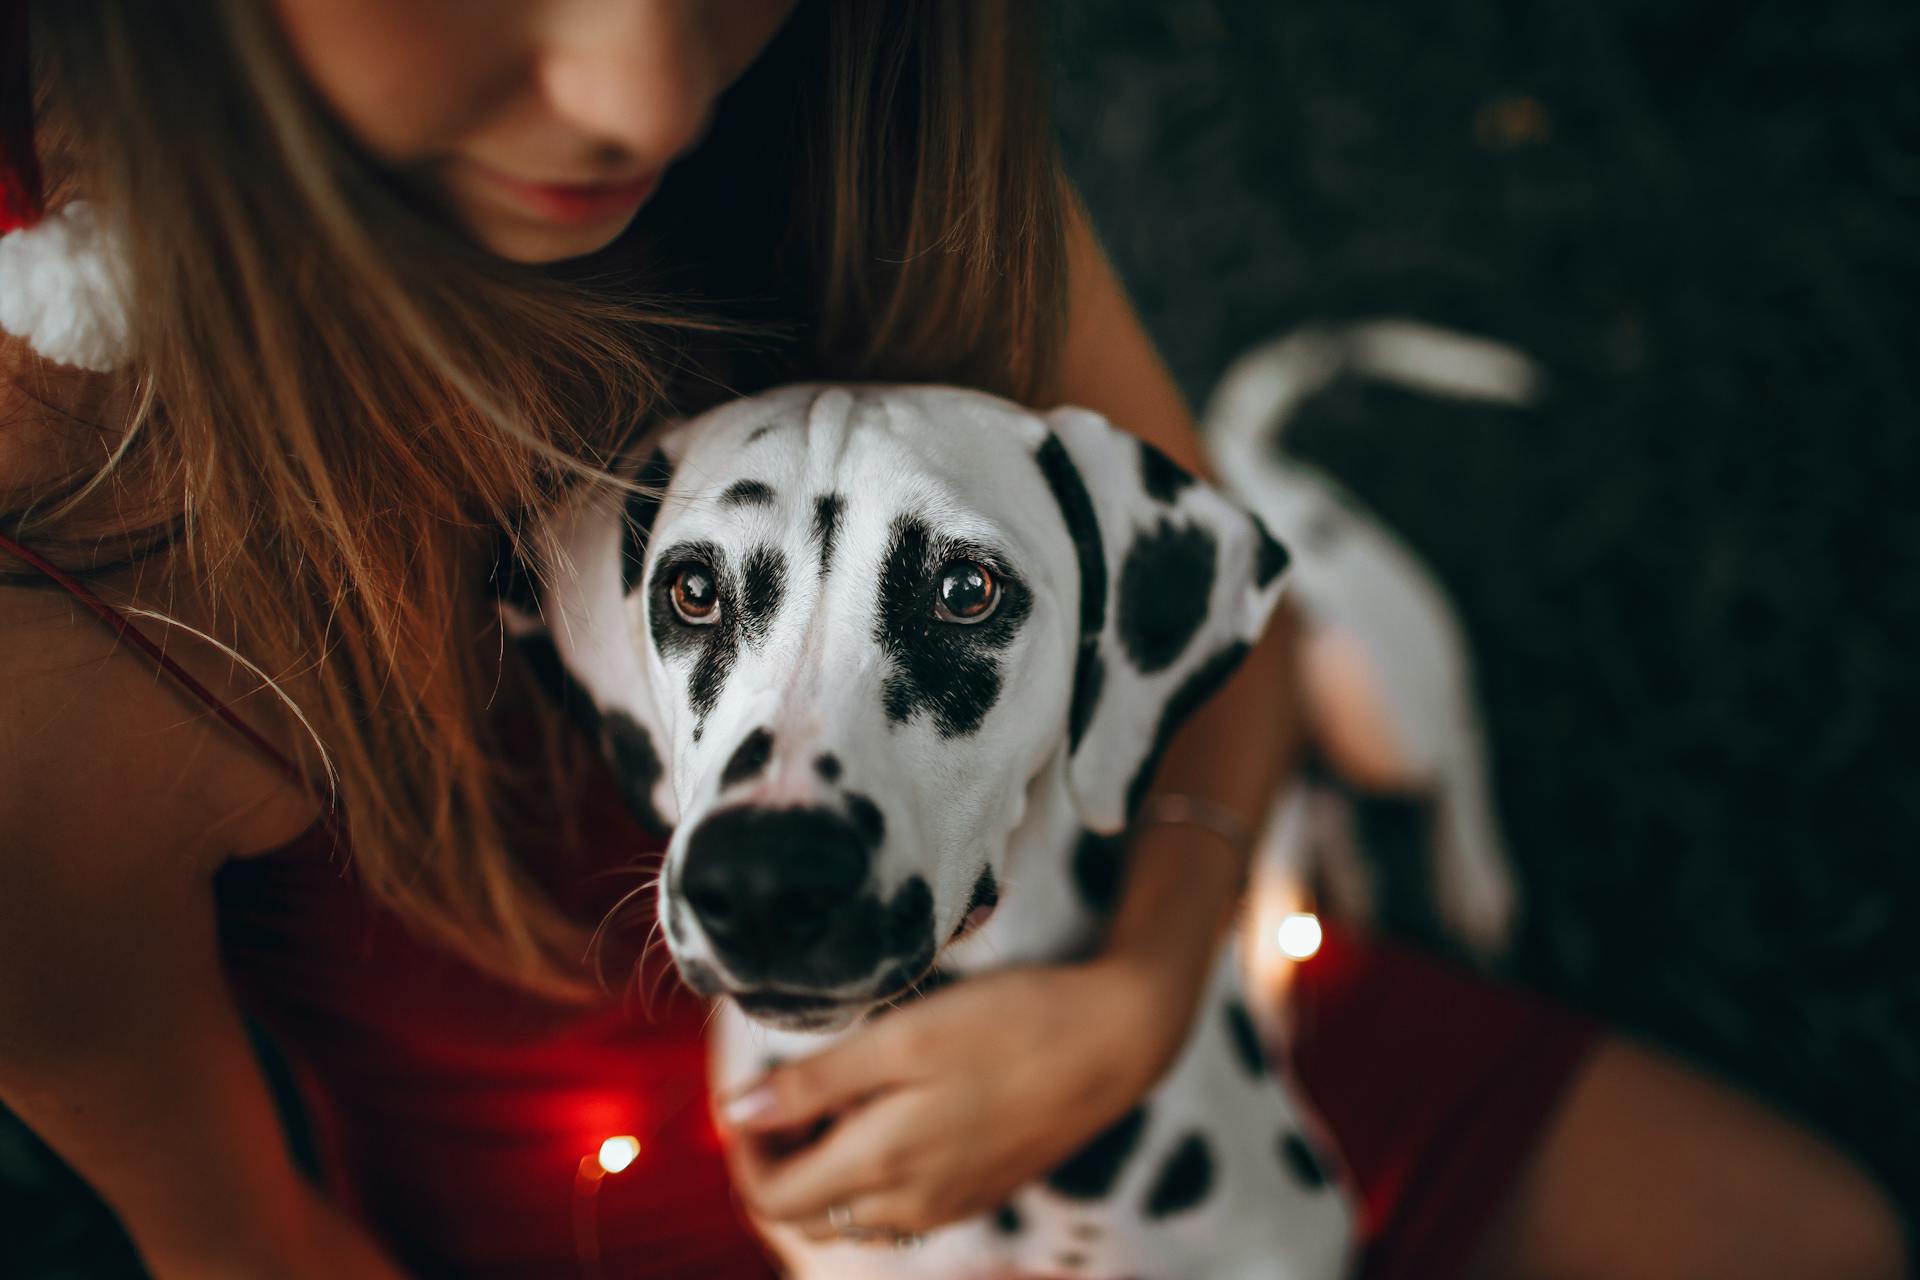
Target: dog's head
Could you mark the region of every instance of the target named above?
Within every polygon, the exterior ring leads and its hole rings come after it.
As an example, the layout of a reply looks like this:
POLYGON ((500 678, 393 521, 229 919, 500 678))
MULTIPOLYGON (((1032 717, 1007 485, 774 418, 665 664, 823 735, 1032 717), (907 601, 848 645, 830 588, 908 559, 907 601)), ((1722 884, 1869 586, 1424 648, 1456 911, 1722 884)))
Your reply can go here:
POLYGON ((605 750, 640 816, 673 833, 660 883, 660 911, 673 955, 691 984, 777 1026, 834 1027, 918 981, 943 945, 992 908, 1007 842, 1035 777, 1059 760, 1086 826, 1107 833, 1123 827, 1173 730, 1236 666, 1276 601, 1287 556, 1250 517, 1093 413, 1065 409, 1043 417, 982 394, 933 387, 788 387, 717 409, 670 432, 635 478, 664 496, 589 501, 547 530, 544 618, 562 663, 591 699, 605 750))

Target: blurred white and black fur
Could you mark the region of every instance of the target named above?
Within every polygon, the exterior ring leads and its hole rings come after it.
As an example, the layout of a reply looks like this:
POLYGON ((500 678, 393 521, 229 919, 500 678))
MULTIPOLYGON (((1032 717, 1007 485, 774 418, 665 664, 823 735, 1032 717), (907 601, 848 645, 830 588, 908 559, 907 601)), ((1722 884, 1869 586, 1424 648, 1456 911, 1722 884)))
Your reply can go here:
POLYGON ((1373 873, 1356 840, 1353 789, 1411 796, 1424 803, 1431 817, 1428 854, 1432 902, 1441 927, 1483 960, 1498 957, 1510 943, 1522 905, 1492 795, 1486 738, 1476 698, 1469 645, 1444 589, 1418 555, 1331 477, 1285 450, 1285 431, 1309 399, 1344 380, 1380 383, 1429 397, 1512 407, 1528 406, 1539 396, 1544 376, 1524 354, 1486 339, 1401 319, 1377 319, 1349 324, 1305 327, 1255 348, 1235 361, 1220 380, 1206 411, 1204 440, 1225 486, 1295 552, 1289 595, 1303 616, 1302 679, 1323 690, 1339 688, 1340 713, 1376 742, 1365 780, 1306 770, 1281 798, 1267 832, 1258 874, 1285 881, 1284 894, 1317 883, 1332 914, 1365 921, 1374 914, 1373 873))

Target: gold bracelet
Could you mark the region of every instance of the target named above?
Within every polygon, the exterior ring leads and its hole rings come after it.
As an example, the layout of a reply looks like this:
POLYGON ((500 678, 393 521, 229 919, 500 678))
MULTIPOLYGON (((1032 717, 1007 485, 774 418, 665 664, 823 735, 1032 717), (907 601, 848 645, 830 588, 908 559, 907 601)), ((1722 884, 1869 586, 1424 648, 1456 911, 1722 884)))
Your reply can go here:
POLYGON ((1132 824, 1136 831, 1152 825, 1184 825, 1198 827, 1221 837, 1238 858, 1250 858, 1255 844, 1255 834, 1230 807, 1205 797, 1178 793, 1153 793, 1146 798, 1132 824))

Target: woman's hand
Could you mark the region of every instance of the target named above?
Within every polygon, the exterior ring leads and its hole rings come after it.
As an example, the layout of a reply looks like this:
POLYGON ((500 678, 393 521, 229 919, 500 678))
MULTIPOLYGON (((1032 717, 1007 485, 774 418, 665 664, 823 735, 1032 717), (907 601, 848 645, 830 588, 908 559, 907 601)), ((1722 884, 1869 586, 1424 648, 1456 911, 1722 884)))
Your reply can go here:
POLYGON ((847 1227, 880 1236, 917 1233, 996 1208, 1020 1184, 1055 1168, 1135 1104, 1169 1066, 1187 1035, 1199 989, 1186 968, 1111 953, 1077 966, 1007 970, 974 977, 887 1015, 818 1055, 781 1066, 730 1101, 723 1110, 735 1180, 749 1206, 758 1217, 826 1241, 847 1227), (824 1134, 795 1150, 795 1142, 825 1126, 824 1134))

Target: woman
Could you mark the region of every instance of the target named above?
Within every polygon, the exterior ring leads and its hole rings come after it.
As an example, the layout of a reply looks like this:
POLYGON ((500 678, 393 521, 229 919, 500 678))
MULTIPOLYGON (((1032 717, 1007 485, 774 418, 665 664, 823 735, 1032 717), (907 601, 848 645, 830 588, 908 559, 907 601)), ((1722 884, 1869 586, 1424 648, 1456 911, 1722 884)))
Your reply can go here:
MULTIPOLYGON (((1016 4, 760 0, 288 0, 168 5, 102 0, 31 6, 48 204, 85 196, 126 253, 130 365, 96 378, 5 346, 0 543, 0 760, 0 1096, 102 1193, 156 1275, 571 1274, 588 1258, 615 1275, 759 1275, 703 1123, 697 1009, 670 1000, 652 1022, 594 993, 584 933, 635 886, 639 843, 576 743, 539 708, 489 622, 490 565, 530 514, 566 497, 662 417, 790 377, 936 379, 1099 409, 1194 466, 1192 423, 1056 172, 1028 11, 1016 4), (316 1119, 326 1190, 310 1186, 288 1154, 243 1027, 244 1010, 286 1048, 316 1119), (636 1170, 596 1181, 580 1158, 613 1132, 642 1138, 636 1170), (137 630, 164 638, 169 681, 126 644, 137 630)), ((738 1190, 760 1214, 813 1230, 917 1231, 981 1209, 1070 1153, 1142 1094, 1181 1038, 1245 856, 1229 831, 1141 829, 1112 937, 1090 963, 968 982, 886 1020, 834 1053, 780 1071, 726 1108, 738 1190), (810 1146, 762 1140, 833 1116, 833 1132, 810 1146)), ((1745 1103, 1568 1021, 1480 991, 1486 1021, 1549 1049, 1518 1066, 1468 1053, 1454 1093, 1426 1092, 1425 1133, 1498 1115, 1502 1139, 1431 1146, 1423 1178, 1389 1187, 1358 1129, 1336 1134, 1376 1214, 1376 1273, 1444 1275, 1477 1253, 1489 1274, 1613 1266, 1637 1195, 1668 1174, 1606 1165, 1610 1140, 1648 1129, 1700 1169, 1777 1170, 1725 1202, 1743 1232, 1676 1222, 1656 1256, 1744 1275, 1747 1260, 1819 1259, 1794 1275, 1888 1274, 1900 1264, 1881 1201, 1841 1160, 1745 1103), (1472 1178, 1450 1178, 1444 1151, 1475 1150, 1472 1178), (1818 1210, 1793 1224, 1781 1199, 1818 1210)), ((1254 818, 1288 751, 1284 631, 1175 746, 1159 784, 1254 818)), ((1340 980, 1433 991, 1424 969, 1353 952, 1340 980)), ((1328 1007, 1316 1049, 1322 1081, 1350 1068, 1328 1007)), ((599 961, 610 974, 634 963, 624 921, 599 961)))

